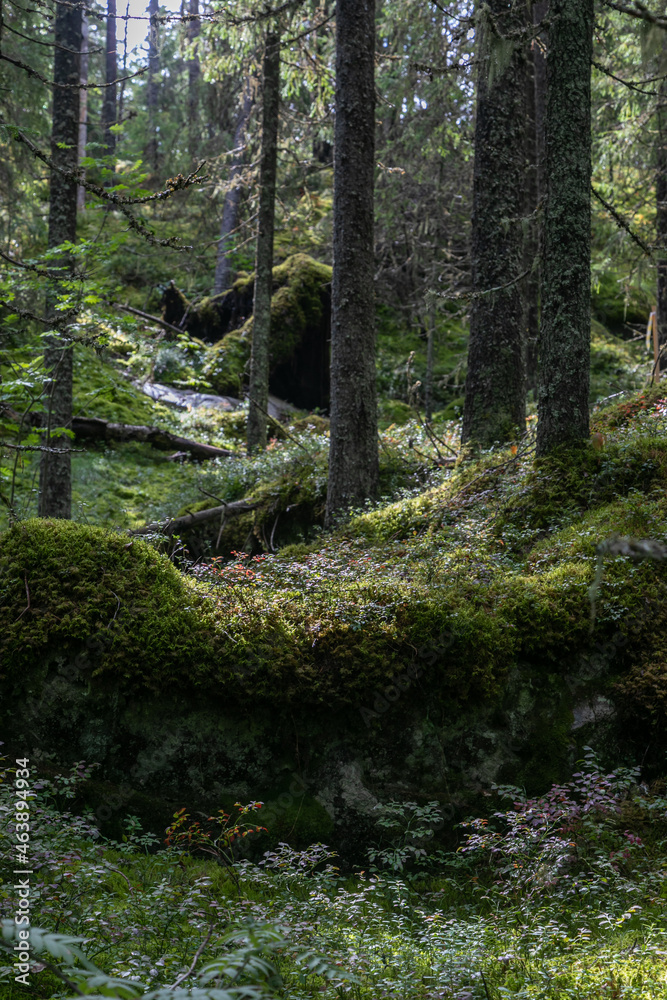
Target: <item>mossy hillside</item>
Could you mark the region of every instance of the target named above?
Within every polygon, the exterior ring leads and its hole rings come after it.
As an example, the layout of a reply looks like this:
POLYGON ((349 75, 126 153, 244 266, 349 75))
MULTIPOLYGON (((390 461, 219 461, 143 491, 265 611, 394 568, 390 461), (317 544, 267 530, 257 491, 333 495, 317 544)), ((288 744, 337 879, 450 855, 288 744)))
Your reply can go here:
MULTIPOLYGON (((584 532, 578 546, 568 543, 558 557, 547 558, 543 549, 519 566, 510 564, 494 537, 440 549, 444 539, 422 537, 417 544, 403 542, 370 555, 353 540, 293 558, 262 556, 212 568, 196 586, 145 545, 87 527, 29 521, 12 529, 2 540, 4 659, 11 674, 37 664, 54 648, 75 649, 89 634, 98 635, 116 615, 112 643, 102 651, 96 670, 128 691, 140 688, 223 691, 233 699, 301 703, 351 704, 413 668, 416 650, 432 643, 435 654, 426 671, 430 688, 448 701, 495 696, 515 665, 528 661, 551 671, 616 627, 638 602, 634 567, 621 563, 600 589, 596 627, 591 636, 588 590, 593 577, 595 539, 638 526, 636 511, 619 501, 596 511, 589 533, 584 532), (31 609, 24 614, 26 579, 31 592, 31 609)), ((660 567, 650 566, 645 584, 657 586, 662 577, 660 567)), ((556 551, 561 543, 558 531, 551 540, 556 551)), ((653 521, 665 511, 651 507, 653 521)))

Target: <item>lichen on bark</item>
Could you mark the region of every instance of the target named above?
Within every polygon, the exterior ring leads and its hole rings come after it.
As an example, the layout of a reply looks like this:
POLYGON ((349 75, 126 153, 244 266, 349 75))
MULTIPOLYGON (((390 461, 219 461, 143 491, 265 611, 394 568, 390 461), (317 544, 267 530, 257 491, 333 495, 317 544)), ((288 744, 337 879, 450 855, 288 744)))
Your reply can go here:
POLYGON ((591 69, 594 11, 593 0, 552 0, 550 11, 549 47, 547 60, 546 159, 547 191, 543 238, 543 270, 537 446, 539 456, 548 453, 561 444, 583 442, 589 437, 590 296, 591 215, 590 206, 591 148, 591 69))

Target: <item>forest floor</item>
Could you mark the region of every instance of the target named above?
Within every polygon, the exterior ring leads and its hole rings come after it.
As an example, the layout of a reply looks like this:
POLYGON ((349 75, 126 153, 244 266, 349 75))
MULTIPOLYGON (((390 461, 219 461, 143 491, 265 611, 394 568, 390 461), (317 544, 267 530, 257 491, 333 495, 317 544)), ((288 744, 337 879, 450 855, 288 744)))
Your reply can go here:
MULTIPOLYGON (((35 467, 27 461, 14 485, 23 520, 3 537, 3 645, 20 673, 29 658, 75 626, 89 629, 134 587, 143 608, 156 603, 150 646, 131 621, 120 651, 144 673, 130 680, 154 688, 172 679, 161 672, 173 635, 159 632, 158 616, 188 614, 187 654, 200 672, 191 682, 236 684, 249 697, 349 699, 370 681, 393 677, 418 638, 454 621, 460 668, 445 680, 463 701, 473 691, 491 693, 520 653, 536 648, 559 654, 617 627, 646 592, 661 601, 664 574, 657 550, 636 561, 600 543, 619 535, 667 543, 667 393, 645 386, 647 363, 640 350, 595 327, 593 344, 593 446, 534 463, 534 412, 529 415, 525 440, 474 459, 458 452, 458 423, 442 412, 429 428, 405 399, 382 398, 382 497, 329 536, 321 528, 326 486, 327 422, 320 415, 297 414, 257 459, 243 455, 243 412, 171 411, 140 394, 122 373, 137 345, 109 361, 81 352, 75 378, 80 412, 130 423, 152 424, 233 450, 235 457, 181 465, 141 444, 104 445, 77 453, 74 460, 75 524, 52 534, 54 569, 32 512, 35 467), (159 532, 146 544, 118 532, 219 502, 257 500, 255 511, 182 539, 168 563, 159 532), (25 605, 25 575, 17 571, 17 538, 23 557, 32 545, 43 574, 29 577, 33 604, 59 610, 47 635, 28 637, 15 625, 25 605), (319 656, 345 659, 344 684, 319 681, 319 656), (94 555, 103 544, 107 593, 100 594, 94 555), (233 669, 246 650, 254 669, 238 678, 233 669), (71 586, 62 573, 70 562, 81 567, 71 586), (266 634, 270 630, 271 672, 264 671, 266 634), (223 650, 232 636, 234 665, 223 650)), ((383 815, 364 870, 337 872, 330 851, 278 849, 260 865, 238 859, 230 866, 224 839, 180 816, 167 848, 128 820, 123 842, 104 842, 88 824, 61 817, 82 777, 76 769, 62 780, 42 777, 32 791, 33 848, 39 881, 34 923, 44 928, 42 968, 31 976, 32 996, 69 998, 77 989, 109 996, 148 996, 182 979, 183 988, 253 987, 244 996, 451 998, 455 1000, 667 997, 667 858, 664 783, 641 789, 637 771, 619 768, 608 774, 591 754, 570 783, 530 803, 519 789, 500 789, 495 814, 463 829, 469 851, 425 853, 438 813, 419 805, 383 815), (98 967, 85 970, 78 948, 98 967)), ((649 717, 667 706, 661 613, 625 693, 649 717)), ((12 910, 8 807, 14 774, 4 781, 0 859, 6 875, 2 910, 12 910)), ((0 972, 2 1000, 26 996, 8 963, 0 972)), ((4 941, 13 942, 13 929, 3 926, 4 941)))
MULTIPOLYGON (((33 904, 35 967, 30 979, 30 995, 51 1000, 79 995, 225 1000, 256 997, 405 998, 468 1000, 563 1000, 574 997, 649 1000, 667 996, 667 872, 665 865, 667 798, 636 786, 638 770, 622 768, 607 776, 590 751, 578 775, 539 800, 527 801, 518 789, 499 789, 495 818, 466 823, 463 851, 422 854, 435 813, 413 805, 383 817, 399 836, 383 840, 382 822, 365 871, 340 873, 334 853, 320 844, 298 853, 284 844, 258 864, 243 860, 243 828, 262 821, 261 807, 208 826, 177 813, 166 847, 128 818, 122 843, 106 842, 89 822, 65 814, 87 772, 79 765, 65 776, 35 781, 29 802, 32 819, 33 904), (224 833, 237 835, 234 848, 224 833)), ((5 915, 18 903, 13 888, 7 819, 2 819, 0 866, 6 879, 2 895, 5 915)), ((17 1000, 27 994, 12 978, 16 971, 8 956, 0 967, 0 997, 17 1000)), ((9 955, 17 933, 12 921, 4 921, 0 947, 9 955)), ((4 808, 11 805, 13 771, 0 789, 4 808)))

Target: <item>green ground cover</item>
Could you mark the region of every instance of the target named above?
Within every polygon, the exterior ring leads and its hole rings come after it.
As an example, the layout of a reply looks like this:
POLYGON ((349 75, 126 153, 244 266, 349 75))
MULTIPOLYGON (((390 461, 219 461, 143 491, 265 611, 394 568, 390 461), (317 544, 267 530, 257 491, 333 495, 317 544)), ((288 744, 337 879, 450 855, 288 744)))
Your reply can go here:
MULTIPOLYGON (((262 823, 262 808, 241 810, 212 824, 177 813, 166 844, 142 832, 135 818, 126 819, 123 842, 105 841, 88 819, 74 816, 92 769, 79 763, 65 776, 30 776, 28 806, 31 816, 32 905, 37 966, 29 977, 31 996, 56 999, 78 995, 225 1000, 235 997, 376 997, 551 1000, 613 997, 646 1000, 667 996, 664 956, 667 949, 667 874, 664 863, 667 805, 663 786, 639 787, 637 767, 604 772, 590 749, 572 780, 531 801, 517 788, 496 788, 493 816, 463 823, 460 851, 429 853, 429 842, 440 817, 436 805, 388 804, 378 812, 377 836, 365 870, 339 872, 334 853, 320 843, 298 853, 284 844, 257 863, 244 860, 245 832, 262 823)), ((11 885, 16 832, 11 810, 3 810, 0 828, 0 864, 6 877, 2 895, 5 914, 18 902, 11 885)), ((0 992, 4 1000, 17 1000, 27 994, 15 981, 10 952, 16 931, 7 921, 0 944, 0 992)), ((5 807, 11 803, 19 769, 9 768, 0 792, 5 807)))

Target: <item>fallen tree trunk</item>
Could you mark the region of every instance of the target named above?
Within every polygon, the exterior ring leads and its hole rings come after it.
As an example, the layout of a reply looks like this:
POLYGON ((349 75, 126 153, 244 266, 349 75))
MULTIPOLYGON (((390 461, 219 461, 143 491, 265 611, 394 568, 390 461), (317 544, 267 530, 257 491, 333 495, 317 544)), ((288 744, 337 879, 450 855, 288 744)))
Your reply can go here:
POLYGON ((243 514, 254 510, 259 506, 259 502, 248 500, 242 500, 194 512, 161 522, 153 522, 129 532, 133 535, 141 535, 157 533, 170 536, 178 531, 198 526, 206 522, 218 518, 222 520, 228 517, 243 514))
POLYGON ((76 416, 72 420, 72 430, 77 438, 93 440, 124 441, 136 441, 150 444, 153 447, 164 450, 176 449, 182 452, 187 452, 195 458, 203 460, 220 457, 234 457, 235 452, 182 437, 156 427, 114 423, 100 418, 76 416))
MULTIPOLYGON (((192 440, 155 427, 115 423, 101 418, 78 416, 74 416, 70 424, 76 438, 91 440, 124 441, 135 441, 146 443, 158 449, 165 450, 177 449, 176 457, 181 457, 181 453, 189 453, 192 457, 202 460, 223 457, 235 457, 236 452, 192 440)), ((19 425, 25 422, 30 427, 40 427, 42 423, 43 413, 30 413, 23 416, 12 409, 9 405, 0 403, 0 414, 5 414, 10 420, 19 425)))

